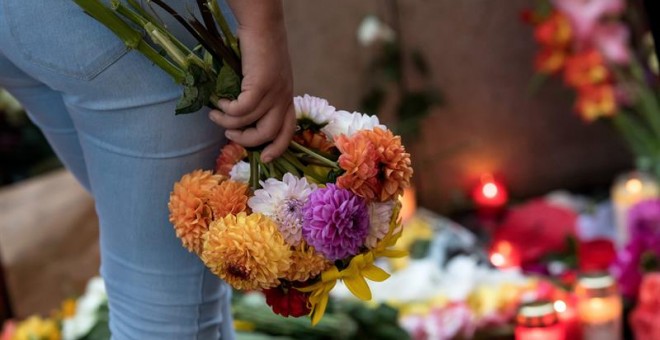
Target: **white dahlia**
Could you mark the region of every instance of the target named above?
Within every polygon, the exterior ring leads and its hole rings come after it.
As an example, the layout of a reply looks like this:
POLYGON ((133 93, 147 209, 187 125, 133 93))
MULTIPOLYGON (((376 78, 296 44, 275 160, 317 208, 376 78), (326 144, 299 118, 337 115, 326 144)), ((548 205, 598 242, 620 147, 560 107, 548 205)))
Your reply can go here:
POLYGON ((253 197, 249 198, 248 205, 254 213, 260 213, 269 217, 276 222, 281 233, 288 244, 292 246, 297 246, 302 239, 302 229, 303 217, 302 208, 309 195, 316 189, 316 185, 307 182, 306 178, 298 178, 287 172, 281 181, 271 178, 261 182, 262 189, 256 190, 253 197))
POLYGON ((337 111, 332 117, 329 123, 321 130, 332 141, 336 136, 343 135, 350 136, 361 130, 372 130, 376 127, 387 130, 386 126, 381 124, 376 116, 371 116, 357 112, 350 113, 346 111, 337 111))
POLYGON ((294 104, 297 120, 306 119, 310 120, 319 125, 323 125, 328 123, 335 111, 335 107, 329 105, 327 100, 305 94, 304 96, 300 96, 294 97, 294 104))

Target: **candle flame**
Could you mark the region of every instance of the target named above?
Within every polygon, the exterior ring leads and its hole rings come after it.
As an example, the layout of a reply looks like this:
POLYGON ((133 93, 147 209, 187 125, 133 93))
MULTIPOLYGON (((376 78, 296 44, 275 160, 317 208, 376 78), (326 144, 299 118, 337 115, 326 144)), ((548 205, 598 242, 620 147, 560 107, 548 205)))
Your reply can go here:
POLYGON ((643 186, 641 180, 637 178, 630 178, 632 179, 628 179, 625 183, 625 190, 631 193, 637 193, 641 192, 643 186))
POLYGON ((491 254, 490 259, 491 263, 496 267, 500 267, 504 266, 506 261, 503 255, 499 253, 496 252, 491 254))
POLYGON ((566 311, 567 309, 567 307, 566 302, 565 302, 561 300, 558 300, 554 302, 554 308, 558 313, 562 313, 566 311))
POLYGON ((494 183, 490 182, 483 185, 482 192, 484 196, 491 199, 497 196, 498 192, 498 188, 494 183))

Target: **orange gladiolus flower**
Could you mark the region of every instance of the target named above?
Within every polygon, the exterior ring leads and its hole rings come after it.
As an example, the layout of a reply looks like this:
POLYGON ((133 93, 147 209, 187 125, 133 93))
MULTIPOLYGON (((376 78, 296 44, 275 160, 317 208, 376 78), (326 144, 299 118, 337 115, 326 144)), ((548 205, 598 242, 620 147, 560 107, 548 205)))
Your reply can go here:
POLYGON ((572 32, 571 25, 567 17, 560 12, 555 11, 545 20, 536 26, 534 33, 535 39, 542 45, 555 48, 562 48, 567 46, 570 44, 572 37, 572 32))
POLYGON ((564 81, 569 85, 578 88, 590 85, 595 85, 606 81, 610 78, 610 73, 605 64, 601 53, 596 50, 589 50, 584 52, 578 53, 571 56, 567 59, 564 71, 564 81))
POLYGON ((586 86, 580 89, 578 98, 575 105, 575 109, 583 119, 588 122, 591 122, 601 117, 611 117, 616 113, 617 105, 613 86, 606 84, 605 85, 591 86, 586 86))
POLYGON ((536 56, 534 65, 536 70, 542 73, 548 74, 552 74, 556 73, 561 70, 565 63, 567 57, 566 52, 560 49, 552 49, 550 48, 541 50, 536 56))

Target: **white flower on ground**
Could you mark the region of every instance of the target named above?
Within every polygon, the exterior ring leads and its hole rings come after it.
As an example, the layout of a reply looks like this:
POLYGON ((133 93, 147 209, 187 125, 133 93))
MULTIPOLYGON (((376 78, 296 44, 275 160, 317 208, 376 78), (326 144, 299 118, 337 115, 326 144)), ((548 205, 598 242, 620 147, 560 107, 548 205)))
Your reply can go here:
POLYGON ((297 120, 308 119, 319 125, 327 124, 335 111, 335 107, 329 105, 328 101, 322 98, 311 96, 306 94, 303 96, 294 97, 294 106, 297 120))
POLYGON ((362 114, 357 112, 350 113, 346 111, 337 111, 333 116, 329 123, 322 130, 330 140, 334 140, 334 138, 340 135, 345 135, 350 136, 361 130, 372 130, 377 127, 384 130, 388 128, 385 125, 381 124, 376 116, 370 116, 366 114, 362 114))
POLYGON ((244 161, 240 161, 235 165, 230 172, 230 179, 233 181, 243 183, 248 183, 250 178, 250 164, 244 161))
POLYGON ((395 39, 395 32, 387 25, 382 22, 375 16, 369 15, 362 20, 357 32, 358 41, 364 46, 369 46, 376 42, 393 42, 395 39))
POLYGON ((395 204, 393 200, 381 203, 375 202, 369 204, 369 214, 370 222, 369 233, 366 239, 365 244, 369 249, 373 249, 378 244, 376 243, 385 236, 389 230, 394 206, 395 204))
POLYGON ((253 197, 248 200, 248 204, 254 213, 261 213, 273 219, 277 224, 281 233, 288 244, 294 246, 298 245, 302 239, 302 225, 303 217, 302 208, 309 195, 316 189, 316 185, 307 182, 306 178, 298 178, 287 172, 281 181, 272 178, 261 182, 262 189, 256 190, 253 197))
POLYGON ((85 294, 79 298, 76 303, 76 310, 74 316, 63 320, 62 325, 62 339, 67 340, 82 339, 98 322, 98 311, 101 305, 107 302, 107 295, 103 279, 99 277, 95 277, 90 280, 87 285, 85 294))

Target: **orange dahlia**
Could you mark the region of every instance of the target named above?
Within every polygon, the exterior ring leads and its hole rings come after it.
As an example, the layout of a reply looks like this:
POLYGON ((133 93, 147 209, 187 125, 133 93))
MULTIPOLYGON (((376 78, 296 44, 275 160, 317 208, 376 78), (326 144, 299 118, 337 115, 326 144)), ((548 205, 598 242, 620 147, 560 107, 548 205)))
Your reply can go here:
POLYGON ((412 177, 413 171, 411 164, 410 154, 406 152, 404 146, 402 145, 400 136, 395 136, 391 131, 386 129, 375 128, 371 130, 362 131, 375 147, 376 152, 378 156, 378 177, 382 184, 382 191, 377 199, 383 202, 397 197, 403 193, 403 189, 410 186, 410 181, 412 177))
POLYGON ((207 230, 212 218, 212 210, 208 203, 209 196, 214 189, 223 179, 221 175, 214 174, 210 171, 195 170, 191 173, 184 175, 179 182, 175 183, 173 190, 170 195, 168 206, 170 212, 169 221, 173 224, 177 236, 182 240, 183 246, 189 250, 199 254, 202 248, 202 236, 207 230))
POLYGON ((246 211, 249 191, 247 184, 229 180, 225 180, 215 187, 210 194, 209 199, 209 205, 211 208, 215 219, 224 217, 229 214, 236 214, 246 211))
POLYGON ((304 241, 294 248, 291 259, 291 267, 286 272, 283 277, 289 281, 298 281, 303 282, 315 277, 332 265, 324 256, 315 251, 314 247, 307 245, 304 241))
POLYGON ((366 199, 371 200, 379 196, 381 189, 377 176, 379 171, 378 166, 378 157, 374 145, 362 130, 351 137, 342 134, 335 137, 336 146, 341 153, 338 161, 339 165, 346 172, 336 180, 337 186, 341 188, 351 190, 357 195, 366 199))
POLYGON ((229 177, 229 174, 235 164, 236 164, 247 156, 247 151, 240 145, 233 142, 229 142, 228 144, 223 147, 220 154, 216 160, 216 172, 224 176, 229 177))
POLYGON ((324 152, 329 153, 334 149, 334 145, 329 141, 326 135, 322 132, 318 132, 316 133, 308 129, 296 134, 293 139, 295 141, 306 147, 324 152))
POLYGON ((259 213, 248 215, 242 212, 237 215, 228 215, 212 222, 208 231, 204 236, 204 243, 201 258, 207 267, 215 274, 237 289, 244 290, 266 289, 276 286, 280 283, 278 278, 283 276, 291 266, 292 252, 277 229, 277 225, 269 218, 259 213))

